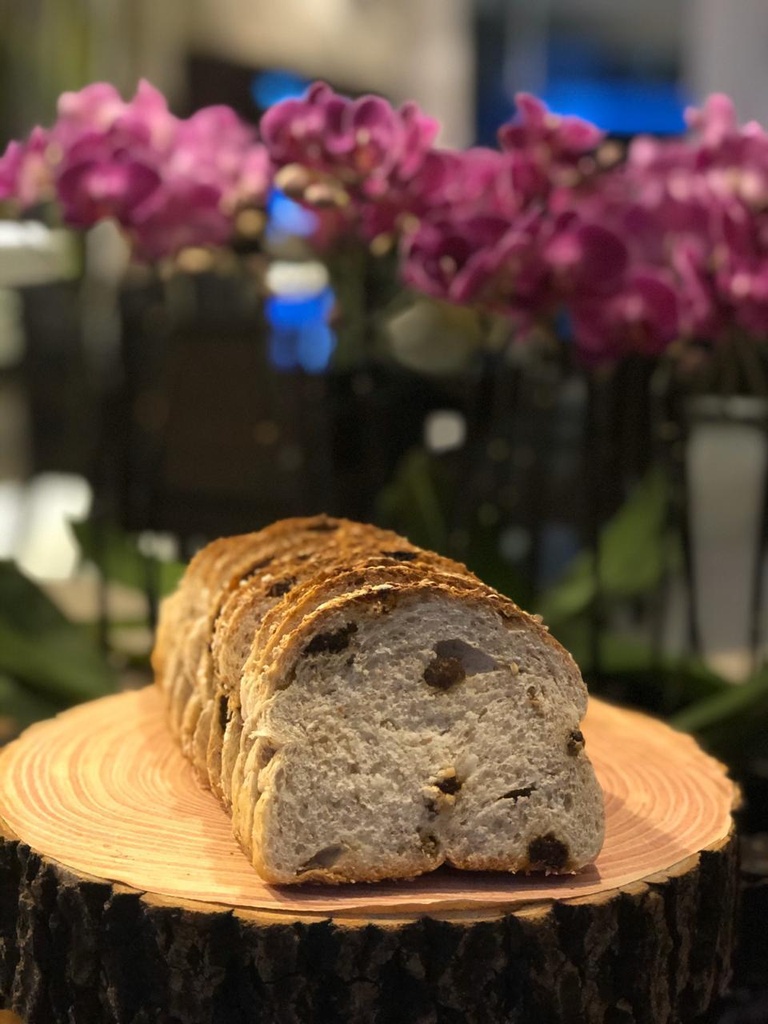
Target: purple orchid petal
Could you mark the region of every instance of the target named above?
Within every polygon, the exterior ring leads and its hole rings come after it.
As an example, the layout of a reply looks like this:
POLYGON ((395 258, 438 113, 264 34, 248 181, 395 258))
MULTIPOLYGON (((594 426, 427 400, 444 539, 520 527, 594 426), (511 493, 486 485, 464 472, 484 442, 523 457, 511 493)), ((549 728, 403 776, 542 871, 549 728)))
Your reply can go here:
POLYGON ((596 148, 606 134, 586 120, 571 115, 563 116, 552 113, 538 98, 526 93, 518 93, 515 98, 517 118, 499 128, 498 137, 502 149, 521 150, 539 148, 540 153, 546 152, 546 159, 570 161, 596 148))
POLYGON ((674 286, 660 273, 652 269, 637 269, 628 278, 622 290, 606 300, 599 301, 594 298, 575 302, 570 309, 577 350, 588 363, 611 361, 631 351, 647 355, 659 355, 677 338, 679 328, 677 295, 674 286))
POLYGON ((47 158, 49 143, 48 133, 40 127, 35 127, 26 142, 10 142, 0 161, 0 200, 10 199, 16 201, 22 209, 27 209, 48 197, 53 185, 53 170, 47 158))
POLYGON ((270 188, 272 177, 271 161, 264 146, 258 143, 249 147, 243 155, 233 187, 234 205, 245 204, 260 205, 265 202, 270 188))
POLYGON ((322 81, 316 81, 309 86, 305 95, 305 101, 311 105, 321 105, 336 95, 331 87, 326 83, 322 81))
POLYGON ((404 280, 412 286, 438 297, 451 298, 452 282, 470 258, 486 245, 498 240, 506 229, 506 224, 477 218, 473 221, 459 224, 448 220, 437 222, 422 222, 406 241, 404 262, 402 272, 404 280))
POLYGON ((708 147, 718 147, 730 135, 736 132, 738 127, 735 109, 732 99, 724 94, 719 93, 709 95, 702 108, 689 108, 686 112, 686 120, 690 128, 698 132, 704 145, 708 147))
POLYGON ((123 223, 129 223, 134 208, 145 201, 158 187, 161 180, 159 174, 153 169, 136 162, 90 162, 70 165, 58 176, 57 183, 58 193, 65 221, 74 227, 90 227, 101 219, 114 218, 123 223))
POLYGON ((597 148, 605 137, 605 132, 593 124, 581 118, 570 115, 565 115, 560 118, 559 133, 560 145, 564 151, 577 154, 590 152, 597 148))
POLYGON ((403 135, 403 141, 398 170, 400 180, 408 180, 419 171, 426 155, 430 152, 440 129, 439 121, 424 114, 414 102, 402 104, 399 112, 403 135))
POLYGON ((135 96, 122 113, 116 122, 129 134, 146 134, 154 148, 161 151, 167 150, 174 140, 179 121, 170 113, 164 96, 145 79, 141 79, 138 84, 135 96))
POLYGON ((544 258, 551 266, 557 288, 565 294, 577 292, 583 295, 608 293, 618 287, 628 265, 628 254, 626 246, 614 232, 596 224, 576 224, 556 233, 544 248, 544 258))
POLYGON ((17 198, 19 178, 24 159, 25 149, 22 143, 15 141, 11 141, 0 159, 0 200, 11 198, 17 198))
POLYGON ((109 127, 124 112, 126 105, 116 88, 106 82, 98 82, 87 86, 76 92, 64 92, 60 97, 57 105, 58 119, 57 126, 74 130, 85 127, 103 129, 109 127))
POLYGON ((359 212, 369 234, 373 225, 392 224, 399 218, 392 211, 385 215, 368 210, 369 205, 383 203, 392 210, 399 204, 401 215, 424 206, 419 194, 421 168, 427 158, 436 130, 436 123, 422 114, 414 104, 406 104, 399 112, 381 97, 365 96, 353 101, 336 93, 321 83, 312 87, 303 98, 286 100, 273 106, 262 118, 261 135, 272 159, 278 167, 295 164, 335 179, 354 202, 360 204, 359 212))
POLYGON ((137 256, 146 260, 155 260, 172 255, 186 247, 224 244, 231 236, 233 229, 232 221, 222 208, 220 191, 211 186, 187 182, 177 182, 158 189, 144 204, 136 209, 129 228, 137 256))

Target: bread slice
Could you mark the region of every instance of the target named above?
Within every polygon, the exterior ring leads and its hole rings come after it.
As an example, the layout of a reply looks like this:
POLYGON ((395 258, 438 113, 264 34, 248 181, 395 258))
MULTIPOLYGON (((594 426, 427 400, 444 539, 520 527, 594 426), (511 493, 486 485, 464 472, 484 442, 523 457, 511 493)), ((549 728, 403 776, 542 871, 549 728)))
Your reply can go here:
MULTIPOLYGON (((325 519, 323 546, 302 550, 305 525, 273 531, 272 538, 294 536, 271 566, 293 582, 271 597, 268 567, 254 570, 245 584, 232 584, 232 567, 248 564, 238 556, 225 571, 211 571, 218 558, 190 564, 190 572, 209 602, 208 614, 200 612, 201 599, 188 595, 184 612, 209 632, 187 706, 198 705, 194 744, 182 728, 187 710, 170 718, 200 773, 230 808, 236 835, 263 877, 271 883, 368 881, 415 877, 444 863, 471 870, 565 872, 592 862, 603 840, 603 800, 579 730, 588 696, 575 663, 539 622, 471 575, 464 567, 395 538, 395 547, 381 547, 384 531, 325 519)), ((180 659, 161 649, 155 655, 159 681, 170 703, 173 691, 161 674, 180 659)), ((251 535, 237 544, 262 553, 269 538, 251 535)), ((169 600, 169 619, 180 621, 179 597, 169 600)), ((158 646, 170 643, 165 624, 158 633, 158 646)))
POLYGON ((185 753, 191 757, 199 774, 205 774, 205 735, 213 717, 216 686, 212 676, 210 658, 211 638, 224 603, 230 592, 255 576, 261 578, 270 573, 270 565, 277 559, 291 555, 309 558, 314 551, 327 549, 329 535, 364 532, 362 525, 323 516, 282 520, 256 533, 218 539, 201 550, 192 560, 178 590, 164 604, 152 658, 156 678, 168 697, 172 728, 179 733, 185 753), (184 643, 177 643, 178 637, 184 637, 184 643))
POLYGON ((185 755, 190 757, 199 776, 228 804, 230 797, 229 771, 222 777, 221 766, 227 720, 231 722, 227 747, 239 743, 239 674, 263 615, 296 585, 336 566, 337 571, 364 555, 377 551, 381 558, 397 561, 419 558, 464 570, 463 566, 414 547, 393 532, 341 519, 318 516, 281 521, 257 533, 217 540, 195 556, 177 594, 170 599, 161 620, 154 660, 157 678, 169 695, 172 727, 178 732, 185 755), (164 659, 172 634, 185 637, 167 664, 164 659))
MULTIPOLYGON (((257 657, 259 666, 268 665, 293 639, 294 633, 315 610, 336 598, 377 584, 386 583, 397 585, 422 581, 426 572, 433 568, 430 558, 440 558, 423 551, 424 561, 419 558, 404 565, 395 560, 387 560, 381 556, 371 555, 348 569, 338 566, 322 570, 291 592, 291 596, 276 604, 264 617, 253 641, 251 658, 257 657)), ((243 761, 238 759, 242 716, 240 709, 239 686, 237 696, 230 697, 232 706, 223 740, 222 756, 226 771, 222 771, 222 785, 226 804, 231 803, 232 789, 241 786, 243 761)), ((480 583, 475 579, 452 573, 449 577, 457 588, 471 588, 480 583)), ((237 679, 242 680, 246 661, 241 661, 238 667, 237 679)), ((441 559, 446 564, 459 568, 458 564, 441 559)))

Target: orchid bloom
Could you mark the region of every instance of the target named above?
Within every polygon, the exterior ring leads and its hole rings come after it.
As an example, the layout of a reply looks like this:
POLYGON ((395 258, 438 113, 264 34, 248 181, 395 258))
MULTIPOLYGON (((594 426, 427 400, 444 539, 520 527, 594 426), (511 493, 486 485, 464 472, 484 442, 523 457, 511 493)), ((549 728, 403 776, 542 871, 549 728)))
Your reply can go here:
POLYGON ((48 133, 40 127, 35 127, 26 142, 11 141, 0 161, 0 200, 15 200, 22 209, 27 209, 46 199, 53 188, 52 172, 47 157, 49 142, 48 133))
POLYGON ((226 245, 241 208, 264 206, 273 182, 318 212, 317 246, 328 250, 343 235, 399 255, 401 280, 415 290, 453 303, 483 306, 525 323, 568 313, 577 350, 590 362, 614 359, 631 350, 656 355, 678 337, 719 339, 734 327, 768 337, 768 133, 755 122, 740 126, 731 100, 718 94, 687 114, 689 135, 676 140, 634 139, 623 162, 606 167, 600 158, 603 133, 588 121, 551 112, 540 100, 526 93, 516 96, 517 116, 499 130, 499 149, 473 147, 461 152, 435 146, 438 124, 411 102, 397 107, 378 96, 344 97, 320 82, 302 97, 279 102, 262 116, 260 137, 227 106, 208 107, 183 120, 170 112, 163 96, 144 80, 128 101, 106 82, 61 95, 54 125, 35 129, 24 142, 12 142, 0 160, 0 199, 24 209, 55 200, 66 224, 83 229, 107 217, 119 223, 140 259, 157 260, 190 245, 226 245))
POLYGON ((350 205, 367 238, 393 230, 399 218, 424 207, 423 197, 428 193, 433 176, 440 173, 439 158, 435 158, 432 145, 438 129, 437 122, 423 114, 415 104, 407 103, 397 109, 380 97, 367 95, 354 100, 340 95, 323 83, 315 83, 302 98, 286 100, 276 104, 264 114, 260 127, 265 146, 278 169, 276 180, 279 186, 310 204, 346 206, 350 205))
POLYGON ((64 223, 85 229, 106 218, 117 220, 131 240, 136 257, 152 260, 172 255, 185 245, 221 245, 233 235, 235 215, 243 205, 263 205, 271 182, 271 161, 253 129, 241 122, 229 107, 207 107, 184 120, 172 115, 162 94, 146 81, 140 81, 133 99, 125 102, 111 85, 102 82, 60 96, 56 121, 49 130, 36 128, 25 143, 11 143, 0 162, 0 199, 15 201, 23 210, 52 198, 58 201, 64 223))

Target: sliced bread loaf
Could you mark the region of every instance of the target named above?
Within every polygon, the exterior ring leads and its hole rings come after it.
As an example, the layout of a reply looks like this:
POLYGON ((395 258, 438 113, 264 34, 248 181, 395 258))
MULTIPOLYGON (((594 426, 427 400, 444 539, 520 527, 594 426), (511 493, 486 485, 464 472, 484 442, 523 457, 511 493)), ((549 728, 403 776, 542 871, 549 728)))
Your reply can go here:
POLYGON ((572 872, 595 858, 603 840, 603 800, 579 730, 588 696, 575 663, 539 622, 471 575, 463 566, 419 549, 386 531, 322 517, 244 537, 194 560, 178 593, 163 606, 154 663, 171 712, 171 723, 200 774, 229 807, 236 835, 262 877, 273 883, 366 881, 413 877, 445 863, 467 870, 572 872), (194 653, 183 672, 184 686, 168 677, 186 658, 170 648, 187 646, 193 631, 173 633, 180 623, 195 624, 194 653), (275 553, 269 565, 258 565, 272 543, 275 553))

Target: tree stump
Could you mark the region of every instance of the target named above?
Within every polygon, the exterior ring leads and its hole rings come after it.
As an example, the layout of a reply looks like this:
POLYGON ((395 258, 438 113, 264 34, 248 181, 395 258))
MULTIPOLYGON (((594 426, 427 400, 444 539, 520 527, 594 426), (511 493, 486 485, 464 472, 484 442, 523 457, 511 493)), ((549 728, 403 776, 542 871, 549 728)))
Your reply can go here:
POLYGON ((412 882, 273 888, 260 880, 231 836, 229 819, 213 796, 200 786, 166 728, 160 696, 151 688, 83 705, 30 729, 0 755, 0 1003, 31 1024, 248 1024, 252 1022, 390 1022, 650 1024, 689 1020, 706 1009, 727 983, 734 932, 737 874, 731 811, 736 793, 723 768, 687 737, 650 718, 592 700, 583 731, 606 797, 607 839, 597 864, 576 875, 558 877, 475 874, 442 869, 412 882))

